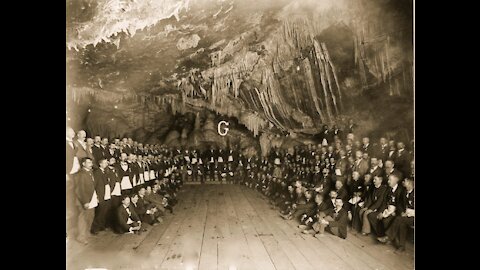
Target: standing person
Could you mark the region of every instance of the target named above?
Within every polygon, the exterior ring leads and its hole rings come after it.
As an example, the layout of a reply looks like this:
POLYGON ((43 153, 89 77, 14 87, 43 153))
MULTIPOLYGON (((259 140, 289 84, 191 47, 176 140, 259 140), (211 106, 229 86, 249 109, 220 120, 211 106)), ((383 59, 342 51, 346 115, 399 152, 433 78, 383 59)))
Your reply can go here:
POLYGON ((77 220, 77 213, 75 196, 74 183, 74 174, 77 173, 80 168, 80 164, 78 159, 76 156, 76 148, 73 139, 75 137, 75 133, 73 129, 67 126, 66 131, 66 209, 67 235, 75 235, 75 231, 77 220))
POLYGON ((88 157, 87 150, 87 145, 85 140, 86 138, 86 133, 84 130, 80 130, 77 134, 77 138, 74 142, 76 149, 76 155, 78 159, 78 160, 82 160, 83 158, 88 157))
POLYGON ((335 166, 335 174, 336 180, 340 180, 341 181, 345 184, 347 183, 347 171, 349 163, 347 158, 346 151, 342 149, 342 150, 339 151, 340 158, 339 159, 336 163, 335 166))
POLYGON ((107 224, 108 214, 110 213, 111 201, 110 203, 111 195, 111 189, 107 170, 108 162, 104 157, 99 160, 99 168, 93 172, 93 174, 95 181, 95 190, 97 194, 98 198, 98 205, 95 209, 95 215, 92 226, 91 231, 95 236, 99 232, 105 230, 107 224))
POLYGON ((108 167, 106 170, 111 192, 110 207, 109 212, 107 215, 107 219, 106 226, 109 228, 115 229, 116 219, 116 209, 120 206, 121 202, 121 179, 118 174, 118 171, 116 167, 116 162, 115 158, 110 158, 108 167))
POLYGON ((91 148, 92 153, 94 158, 96 162, 100 162, 101 159, 105 158, 105 153, 101 145, 101 137, 99 136, 95 136, 93 145, 91 148))
POLYGON ((122 194, 130 194, 130 192, 133 186, 131 180, 132 176, 131 169, 128 163, 127 162, 127 154, 125 153, 121 153, 120 162, 120 163, 117 168, 117 171, 119 176, 121 180, 121 189, 122 194))
POLYGON ((92 172, 93 163, 91 159, 87 157, 82 159, 82 168, 75 176, 75 192, 78 209, 77 235, 76 240, 83 244, 88 244, 88 236, 90 233, 91 226, 94 218, 95 212, 94 208, 98 206, 98 199, 97 195, 95 191, 95 183, 94 178, 92 172))

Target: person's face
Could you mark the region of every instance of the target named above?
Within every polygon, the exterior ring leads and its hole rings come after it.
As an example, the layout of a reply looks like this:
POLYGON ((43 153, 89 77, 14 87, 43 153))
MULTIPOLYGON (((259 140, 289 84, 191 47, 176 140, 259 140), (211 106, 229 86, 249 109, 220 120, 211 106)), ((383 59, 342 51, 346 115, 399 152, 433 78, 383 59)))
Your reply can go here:
POLYGON ((128 140, 127 138, 123 138, 122 140, 123 144, 127 144, 128 140))
POLYGON ((393 168, 393 164, 392 161, 388 160, 385 162, 385 167, 389 169, 393 168))
POLYGON ((301 188, 297 187, 296 189, 296 193, 299 195, 301 195, 303 193, 301 188))
POLYGON ((112 166, 114 165, 116 161, 115 158, 111 158, 109 161, 109 165, 112 166))
POLYGON ((329 196, 330 194, 330 198, 335 199, 337 196, 338 195, 336 191, 330 191, 329 196))
POLYGON ((107 167, 109 163, 106 159, 102 160, 101 160, 99 164, 99 167, 103 169, 107 167))
POLYGON ((364 182, 366 183, 370 183, 372 178, 371 174, 365 174, 364 177, 364 182))
POLYGON ((294 187, 292 186, 288 186, 288 190, 291 194, 294 190, 294 187))
POLYGON ((340 181, 336 181, 335 186, 337 190, 338 190, 343 187, 343 183, 340 181))
POLYGON ((71 128, 67 128, 66 133, 66 137, 70 139, 73 139, 75 137, 75 133, 73 129, 71 128))
POLYGON ((353 180, 357 181, 358 179, 359 181, 360 176, 359 172, 355 171, 352 173, 352 176, 353 180))
POLYGON ((84 161, 83 164, 84 167, 89 170, 92 169, 93 165, 93 164, 92 160, 88 159, 84 161))
POLYGON ((392 175, 390 175, 388 179, 388 182, 389 186, 393 188, 398 182, 398 178, 396 176, 392 175))
POLYGON ((378 187, 379 186, 382 184, 382 178, 375 176, 373 182, 374 180, 374 185, 378 187))
POLYGON ((109 142, 108 143, 108 138, 103 138, 102 141, 102 145, 107 146, 109 142))
POLYGON ((388 144, 389 144, 390 147, 394 147, 395 145, 395 141, 394 140, 390 140, 388 144))
POLYGON ((112 145, 111 143, 109 148, 111 149, 115 149, 116 148, 115 144, 112 143, 112 145))
POLYGON ((121 161, 126 161, 127 159, 127 154, 126 153, 122 153, 121 156, 121 161))
POLYGON ((369 157, 367 152, 365 152, 364 154, 363 152, 362 158, 366 160, 368 160, 369 157))
POLYGON ((95 141, 91 138, 87 138, 86 143, 88 146, 93 146, 94 142, 95 141))
POLYGON ((329 153, 333 153, 334 149, 333 146, 328 146, 328 151, 329 153))
POLYGON ((357 159, 359 159, 363 157, 363 153, 360 151, 356 151, 356 154, 355 155, 357 159))
POLYGON ((142 188, 138 191, 139 195, 144 196, 146 191, 145 188, 142 188))
POLYGON ((398 144, 397 142, 397 148, 400 149, 404 149, 405 146, 403 142, 399 142, 398 144))
POLYGON ((348 151, 352 150, 352 146, 349 144, 348 143, 345 147, 347 151, 348 151))
POLYGON ((133 197, 132 195, 131 202, 135 204, 138 202, 138 195, 134 195, 133 197))
POLYGON ((132 138, 128 138, 127 140, 128 144, 132 145, 133 143, 133 142, 132 138))
POLYGON ((101 141, 101 137, 99 136, 95 136, 94 141, 95 144, 99 144, 101 141))
POLYGON ((305 195, 306 199, 310 200, 312 197, 312 193, 310 192, 306 192, 305 195))
POLYGON ((334 158, 330 158, 330 164, 335 164, 335 159, 334 158))
POLYGON ((86 137, 86 132, 82 130, 80 130, 77 135, 77 138, 81 140, 85 139, 86 137))
POLYGON ((130 205, 130 198, 129 197, 125 197, 123 201, 122 199, 122 204, 127 207, 130 205))
POLYGON ((336 208, 340 208, 343 207, 343 201, 341 199, 337 199, 336 198, 335 203, 336 208))
POLYGON ((148 187, 145 189, 146 194, 150 194, 152 191, 151 187, 150 186, 146 186, 148 187))
POLYGON ((366 137, 362 139, 363 144, 365 145, 369 143, 369 138, 366 137))
POLYGON ((373 167, 378 165, 378 159, 376 158, 371 158, 371 166, 373 167))
POLYGON ((120 139, 116 138, 118 139, 114 139, 114 143, 118 145, 120 141, 120 139))
POLYGON ((139 154, 137 159, 140 163, 141 162, 143 161, 143 157, 140 155, 139 154))
POLYGON ((383 138, 383 136, 380 140, 380 144, 383 145, 387 144, 387 142, 386 138, 383 138))

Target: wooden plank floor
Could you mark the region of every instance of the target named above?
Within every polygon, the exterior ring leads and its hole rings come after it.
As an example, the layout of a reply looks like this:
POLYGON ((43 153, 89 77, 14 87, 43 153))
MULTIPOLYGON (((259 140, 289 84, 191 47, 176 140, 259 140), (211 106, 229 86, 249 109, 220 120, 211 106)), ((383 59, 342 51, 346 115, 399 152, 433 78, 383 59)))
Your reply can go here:
POLYGON ((266 269, 276 270, 285 269, 389 269, 397 270, 414 269, 413 248, 410 244, 404 254, 395 254, 392 246, 378 244, 374 238, 349 233, 346 240, 327 234, 319 239, 301 233, 295 221, 286 221, 280 218, 277 211, 271 209, 262 195, 243 186, 227 184, 208 185, 185 185, 179 195, 179 203, 174 210, 174 215, 167 214, 163 223, 153 227, 147 227, 148 231, 140 235, 117 235, 110 232, 104 232, 92 238, 88 246, 81 246, 73 242, 67 244, 67 269, 105 268, 110 269, 151 269, 220 270, 235 269, 239 270, 266 269))

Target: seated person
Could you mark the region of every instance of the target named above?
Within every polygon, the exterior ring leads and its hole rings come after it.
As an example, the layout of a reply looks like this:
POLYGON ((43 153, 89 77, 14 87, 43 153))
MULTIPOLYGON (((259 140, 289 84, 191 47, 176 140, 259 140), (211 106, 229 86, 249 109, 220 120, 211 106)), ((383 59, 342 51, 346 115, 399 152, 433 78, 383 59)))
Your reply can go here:
POLYGON ((376 216, 378 213, 379 209, 383 208, 383 205, 386 203, 387 187, 381 183, 383 183, 383 177, 379 175, 375 176, 373 181, 374 187, 370 196, 371 197, 366 197, 364 202, 359 204, 360 208, 359 213, 359 218, 362 222, 362 235, 367 235, 371 233, 371 225, 367 216, 371 215, 376 216))
POLYGON ((313 212, 314 209, 316 204, 315 205, 314 196, 314 191, 310 190, 306 190, 304 193, 305 202, 303 204, 303 201, 295 206, 293 210, 287 218, 288 219, 294 219, 298 221, 300 221, 300 217, 304 214, 313 212))
POLYGON ((379 209, 377 216, 370 214, 368 217, 370 223, 375 230, 378 238, 377 239, 385 237, 385 231, 389 228, 392 223, 395 216, 399 216, 401 213, 405 211, 405 206, 401 203, 405 194, 405 187, 399 184, 398 185, 399 179, 397 174, 390 174, 388 181, 389 189, 387 190, 387 194, 386 203, 383 207, 379 209))
POLYGON ((408 230, 414 225, 414 218, 415 214, 414 207, 414 182, 413 178, 405 178, 404 183, 405 188, 406 186, 406 194, 401 202, 404 206, 405 211, 401 212, 400 216, 395 217, 392 225, 386 231, 386 236, 378 239, 381 243, 386 243, 390 241, 396 241, 396 247, 400 252, 405 251, 405 243, 407 235, 408 230))
POLYGON ((290 212, 290 211, 292 204, 294 204, 296 200, 296 196, 295 188, 291 185, 290 184, 287 188, 288 192, 287 197, 279 203, 279 209, 281 214, 284 215, 290 212))
POLYGON ((317 193, 315 197, 315 201, 316 205, 312 212, 308 212, 303 215, 301 220, 302 224, 298 226, 298 227, 304 231, 301 232, 307 234, 310 233, 315 233, 312 229, 312 225, 320 219, 324 217, 333 210, 333 206, 329 200, 324 200, 324 195, 321 193, 317 193))
POLYGON ((137 194, 135 194, 131 196, 131 203, 135 211, 139 217, 142 222, 147 223, 151 225, 153 225, 162 221, 161 216, 160 218, 161 212, 159 211, 153 206, 146 202, 144 198, 145 192, 145 188, 141 187, 137 194), (139 195, 142 194, 143 196, 139 195))
POLYGON ((292 215, 295 211, 298 205, 301 205, 306 203, 306 199, 304 195, 304 190, 305 188, 301 186, 301 182, 299 187, 297 183, 295 183, 295 188, 296 186, 295 193, 295 200, 288 209, 288 212, 280 216, 285 219, 292 219, 292 215))
POLYGON ((333 211, 327 216, 321 219, 314 223, 312 227, 316 234, 315 233, 314 237, 323 236, 324 230, 326 229, 333 234, 341 238, 346 239, 347 235, 348 215, 346 209, 343 208, 343 200, 340 198, 335 198, 335 207, 333 211))
MULTIPOLYGON (((159 210, 159 211, 164 212, 165 212, 163 196, 160 195, 154 192, 150 186, 147 186, 146 191, 144 197, 145 201, 151 204, 159 210)), ((156 186, 156 184, 153 185, 156 186)))
POLYGON ((122 234, 123 233, 132 233, 136 232, 138 233, 141 228, 141 222, 139 217, 134 210, 130 205, 130 197, 126 195, 122 195, 121 201, 122 203, 117 210, 117 232, 122 234))

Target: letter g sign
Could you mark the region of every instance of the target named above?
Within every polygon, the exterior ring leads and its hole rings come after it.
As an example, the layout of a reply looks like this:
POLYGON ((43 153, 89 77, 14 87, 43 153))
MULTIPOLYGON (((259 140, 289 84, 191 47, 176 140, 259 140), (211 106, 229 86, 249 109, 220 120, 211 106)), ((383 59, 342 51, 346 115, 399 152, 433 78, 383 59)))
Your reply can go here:
POLYGON ((227 135, 227 134, 229 130, 229 128, 228 127, 224 127, 222 133, 221 128, 222 124, 225 124, 223 125, 229 126, 229 123, 226 121, 223 120, 218 123, 218 125, 217 130, 219 135, 223 136, 227 135))

